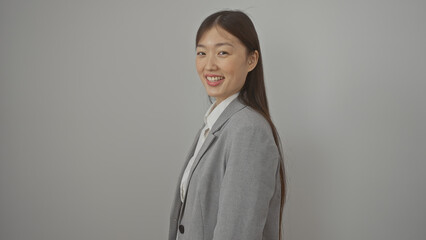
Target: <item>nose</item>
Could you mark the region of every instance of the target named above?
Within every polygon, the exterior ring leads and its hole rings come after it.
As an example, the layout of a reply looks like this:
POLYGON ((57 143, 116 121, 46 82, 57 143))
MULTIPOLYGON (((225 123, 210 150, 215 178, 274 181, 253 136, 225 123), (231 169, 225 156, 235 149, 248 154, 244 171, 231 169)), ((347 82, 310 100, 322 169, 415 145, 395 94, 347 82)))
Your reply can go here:
POLYGON ((207 56, 205 68, 207 69, 205 70, 217 70, 216 60, 214 55, 211 55, 207 56))

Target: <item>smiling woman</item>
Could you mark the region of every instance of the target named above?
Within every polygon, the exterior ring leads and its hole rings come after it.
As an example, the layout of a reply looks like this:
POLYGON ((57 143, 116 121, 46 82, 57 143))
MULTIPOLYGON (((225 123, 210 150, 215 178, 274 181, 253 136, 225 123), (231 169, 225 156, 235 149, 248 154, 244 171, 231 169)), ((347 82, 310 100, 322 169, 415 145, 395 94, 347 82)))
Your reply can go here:
POLYGON ((196 38, 196 69, 209 97, 214 97, 215 101, 206 112, 203 126, 198 132, 186 159, 185 164, 180 174, 171 210, 169 240, 183 239, 210 240, 241 239, 248 240, 277 240, 281 238, 282 213, 285 200, 285 173, 279 137, 270 116, 265 90, 260 47, 256 31, 253 24, 247 15, 239 11, 223 11, 212 14, 205 19, 198 30, 196 38))
POLYGON ((203 34, 197 45, 197 54, 196 63, 197 71, 204 85, 209 96, 216 98, 216 104, 218 104, 225 99, 233 94, 237 93, 244 85, 247 74, 256 66, 258 58, 258 51, 256 50, 249 54, 247 53, 247 49, 238 38, 227 32, 219 26, 215 26, 203 34))

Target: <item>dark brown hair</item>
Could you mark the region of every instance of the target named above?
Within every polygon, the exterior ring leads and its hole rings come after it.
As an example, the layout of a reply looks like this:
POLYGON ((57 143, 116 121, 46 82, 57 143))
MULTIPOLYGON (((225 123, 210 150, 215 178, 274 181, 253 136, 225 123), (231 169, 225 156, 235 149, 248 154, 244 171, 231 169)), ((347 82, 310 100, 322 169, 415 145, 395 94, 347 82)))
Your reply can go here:
POLYGON ((280 157, 280 168, 281 194, 280 217, 279 235, 281 240, 282 236, 282 217, 284 205, 286 197, 286 181, 282 150, 279 135, 271 119, 267 99, 265 88, 263 68, 259 40, 253 23, 247 15, 240 11, 231 11, 227 10, 217 12, 207 17, 202 23, 197 31, 196 40, 196 44, 197 44, 205 32, 216 26, 220 27, 240 40, 247 49, 248 54, 250 54, 257 50, 259 54, 258 61, 256 67, 251 71, 247 75, 245 83, 240 91, 238 98, 245 104, 261 114, 268 122, 272 130, 274 139, 278 149, 280 157))

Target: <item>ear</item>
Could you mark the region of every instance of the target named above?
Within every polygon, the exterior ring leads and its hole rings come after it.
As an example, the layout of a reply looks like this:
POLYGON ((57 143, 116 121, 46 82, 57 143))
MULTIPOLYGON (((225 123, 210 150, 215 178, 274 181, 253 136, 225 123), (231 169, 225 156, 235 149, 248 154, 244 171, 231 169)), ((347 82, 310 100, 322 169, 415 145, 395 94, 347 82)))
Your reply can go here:
POLYGON ((247 62, 248 64, 248 72, 252 71, 256 66, 258 62, 259 56, 259 52, 256 50, 253 51, 253 52, 249 54, 247 62))

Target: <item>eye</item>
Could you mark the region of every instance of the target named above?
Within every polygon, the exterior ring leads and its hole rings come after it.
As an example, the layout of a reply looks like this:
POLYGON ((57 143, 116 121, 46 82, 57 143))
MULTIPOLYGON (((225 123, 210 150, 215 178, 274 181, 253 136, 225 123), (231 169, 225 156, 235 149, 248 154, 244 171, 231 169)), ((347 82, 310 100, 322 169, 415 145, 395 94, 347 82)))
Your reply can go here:
POLYGON ((217 54, 220 55, 228 55, 228 52, 225 51, 221 51, 217 54))
POLYGON ((199 51, 195 54, 197 55, 201 55, 200 56, 206 55, 205 52, 199 51))

